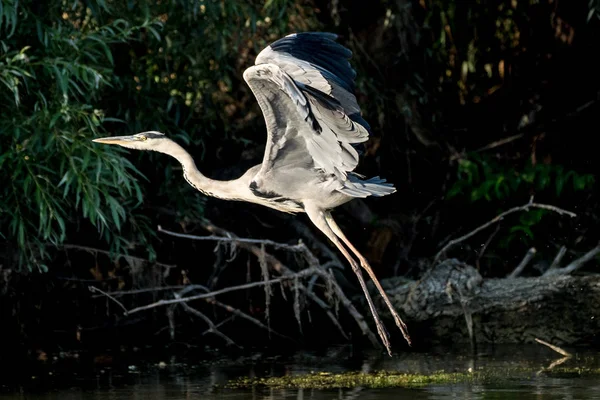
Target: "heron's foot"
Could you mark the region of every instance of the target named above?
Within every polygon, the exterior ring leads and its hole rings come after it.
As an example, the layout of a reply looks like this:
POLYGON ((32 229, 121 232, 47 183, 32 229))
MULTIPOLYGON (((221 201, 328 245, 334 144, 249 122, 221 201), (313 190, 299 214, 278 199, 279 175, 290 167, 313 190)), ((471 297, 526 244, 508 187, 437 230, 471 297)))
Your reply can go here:
POLYGON ((359 257, 359 261, 362 268, 365 269, 370 276, 383 299, 387 306, 395 322, 395 323, 402 333, 403 336, 409 345, 411 345, 411 341, 406 324, 403 321, 393 306, 387 295, 374 273, 370 265, 367 260, 363 257, 359 257))
POLYGON ((389 340, 389 335, 383 324, 383 323, 377 314, 373 314, 373 317, 375 321, 377 329, 377 332, 381 339, 390 357, 391 356, 392 356, 391 348, 391 344, 389 340))

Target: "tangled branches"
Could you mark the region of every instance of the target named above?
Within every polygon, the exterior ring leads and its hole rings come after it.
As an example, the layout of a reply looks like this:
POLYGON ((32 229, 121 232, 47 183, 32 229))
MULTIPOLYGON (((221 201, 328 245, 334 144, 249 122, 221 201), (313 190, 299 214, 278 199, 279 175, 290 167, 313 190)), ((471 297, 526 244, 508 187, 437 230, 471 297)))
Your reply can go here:
POLYGON ((337 310, 340 303, 354 320, 361 331, 375 347, 381 347, 364 318, 343 291, 331 271, 332 265, 323 265, 302 241, 293 245, 266 240, 241 238, 205 220, 202 227, 212 234, 208 236, 199 236, 173 232, 159 227, 159 231, 168 235, 193 240, 226 243, 232 247, 230 251, 240 248, 254 255, 258 261, 258 265, 261 270, 262 280, 210 291, 206 286, 194 284, 123 291, 105 292, 93 286, 88 287, 91 291, 109 299, 119 306, 125 316, 161 307, 167 307, 170 324, 171 337, 175 336, 172 307, 180 307, 186 312, 203 320, 208 326, 207 333, 212 333, 220 337, 229 345, 237 346, 233 340, 221 332, 218 327, 209 317, 188 303, 201 300, 226 311, 255 325, 271 334, 290 340, 294 340, 271 329, 269 325, 269 305, 273 286, 279 284, 284 298, 286 290, 293 291, 293 310, 301 332, 301 302, 305 299, 317 305, 325 313, 342 337, 349 339, 339 320, 337 310), (265 291, 267 324, 235 307, 217 300, 218 295, 251 289, 263 286, 265 291), (170 291, 170 296, 148 304, 129 309, 117 298, 149 291, 170 291), (306 261, 308 267, 296 272, 267 251, 266 247, 297 253, 306 261), (326 289, 321 296, 314 291, 316 280, 322 280, 326 289))

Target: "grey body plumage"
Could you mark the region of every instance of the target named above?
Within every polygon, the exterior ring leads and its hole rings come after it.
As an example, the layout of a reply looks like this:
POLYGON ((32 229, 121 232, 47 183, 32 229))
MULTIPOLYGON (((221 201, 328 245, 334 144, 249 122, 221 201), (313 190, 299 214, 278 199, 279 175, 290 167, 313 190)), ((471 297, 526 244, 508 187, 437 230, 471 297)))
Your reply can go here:
POLYGON ((227 200, 247 201, 289 213, 305 212, 311 220, 336 246, 348 260, 357 276, 367 299, 381 339, 391 355, 389 340, 365 284, 359 265, 363 267, 371 277, 407 341, 409 337, 404 324, 394 309, 366 260, 345 237, 331 216, 330 210, 355 198, 376 197, 384 196, 395 192, 393 185, 378 177, 366 179, 353 172, 359 163, 359 154, 356 147, 368 140, 371 127, 362 117, 354 92, 354 79, 356 74, 349 62, 352 52, 335 41, 337 36, 331 33, 307 32, 289 35, 271 44, 258 54, 255 64, 244 71, 243 76, 256 98, 264 116, 267 130, 267 142, 262 163, 251 168, 239 178, 231 181, 217 181, 204 176, 197 168, 192 158, 183 148, 160 132, 150 131, 130 136, 100 138, 93 141, 109 144, 116 144, 133 149, 158 151, 174 157, 182 164, 185 178, 190 185, 207 195, 227 200), (342 242, 350 249, 359 262, 347 251, 342 242))

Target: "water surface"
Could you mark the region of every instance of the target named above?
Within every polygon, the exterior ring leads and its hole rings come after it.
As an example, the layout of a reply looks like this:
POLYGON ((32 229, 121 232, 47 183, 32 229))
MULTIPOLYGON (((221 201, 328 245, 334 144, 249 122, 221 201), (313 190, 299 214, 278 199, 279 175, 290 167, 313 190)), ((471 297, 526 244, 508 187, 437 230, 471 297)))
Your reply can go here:
POLYGON ((562 357, 544 346, 503 346, 481 350, 475 358, 464 349, 439 348, 427 353, 400 353, 391 358, 381 354, 355 355, 350 347, 333 348, 324 353, 301 352, 288 356, 267 357, 260 354, 233 359, 217 358, 206 360, 194 360, 189 357, 173 356, 164 359, 150 356, 122 359, 107 361, 99 357, 90 369, 82 359, 66 361, 60 359, 48 362, 15 381, 0 380, 0 397, 4 399, 31 399, 48 400, 100 399, 104 400, 137 399, 167 400, 172 399, 267 399, 271 400, 292 399, 348 399, 377 400, 407 398, 418 399, 581 399, 600 398, 600 379, 599 375, 579 374, 577 367, 589 371, 600 367, 598 351, 570 349, 574 356, 560 364, 560 368, 568 368, 571 372, 552 377, 543 372, 562 357), (240 377, 259 377, 299 375, 315 372, 341 373, 350 371, 374 372, 383 371, 430 374, 440 371, 452 372, 491 371, 500 376, 505 370, 508 378, 488 383, 445 383, 412 388, 373 389, 364 387, 324 389, 276 389, 261 387, 238 389, 227 388, 228 383, 240 377), (516 369, 526 371, 515 377, 511 373, 516 369))

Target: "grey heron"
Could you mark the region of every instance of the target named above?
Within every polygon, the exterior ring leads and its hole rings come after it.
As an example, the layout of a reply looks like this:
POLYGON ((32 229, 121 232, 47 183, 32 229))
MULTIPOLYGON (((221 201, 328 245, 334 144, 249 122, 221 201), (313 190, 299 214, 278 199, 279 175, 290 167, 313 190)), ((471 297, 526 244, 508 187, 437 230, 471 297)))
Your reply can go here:
POLYGON ((391 356, 391 347, 387 333, 367 288, 360 266, 366 271, 373 281, 405 339, 411 344, 406 326, 396 311, 365 257, 353 246, 333 219, 331 210, 355 198, 380 197, 396 192, 393 185, 378 177, 367 179, 353 171, 358 165, 359 155, 354 146, 369 139, 370 125, 363 119, 355 96, 354 81, 357 72, 350 66, 351 51, 337 42, 337 35, 331 33, 305 32, 288 35, 274 42, 261 51, 256 58, 255 64, 244 71, 243 76, 257 100, 266 122, 267 140, 262 163, 249 169, 238 179, 223 181, 210 179, 199 171, 191 155, 178 144, 160 132, 149 131, 127 136, 97 138, 95 142, 119 145, 131 149, 157 151, 171 156, 181 163, 184 177, 190 185, 206 195, 226 200, 246 201, 289 213, 306 213, 314 225, 328 237, 349 262, 360 283, 381 339, 391 356))

